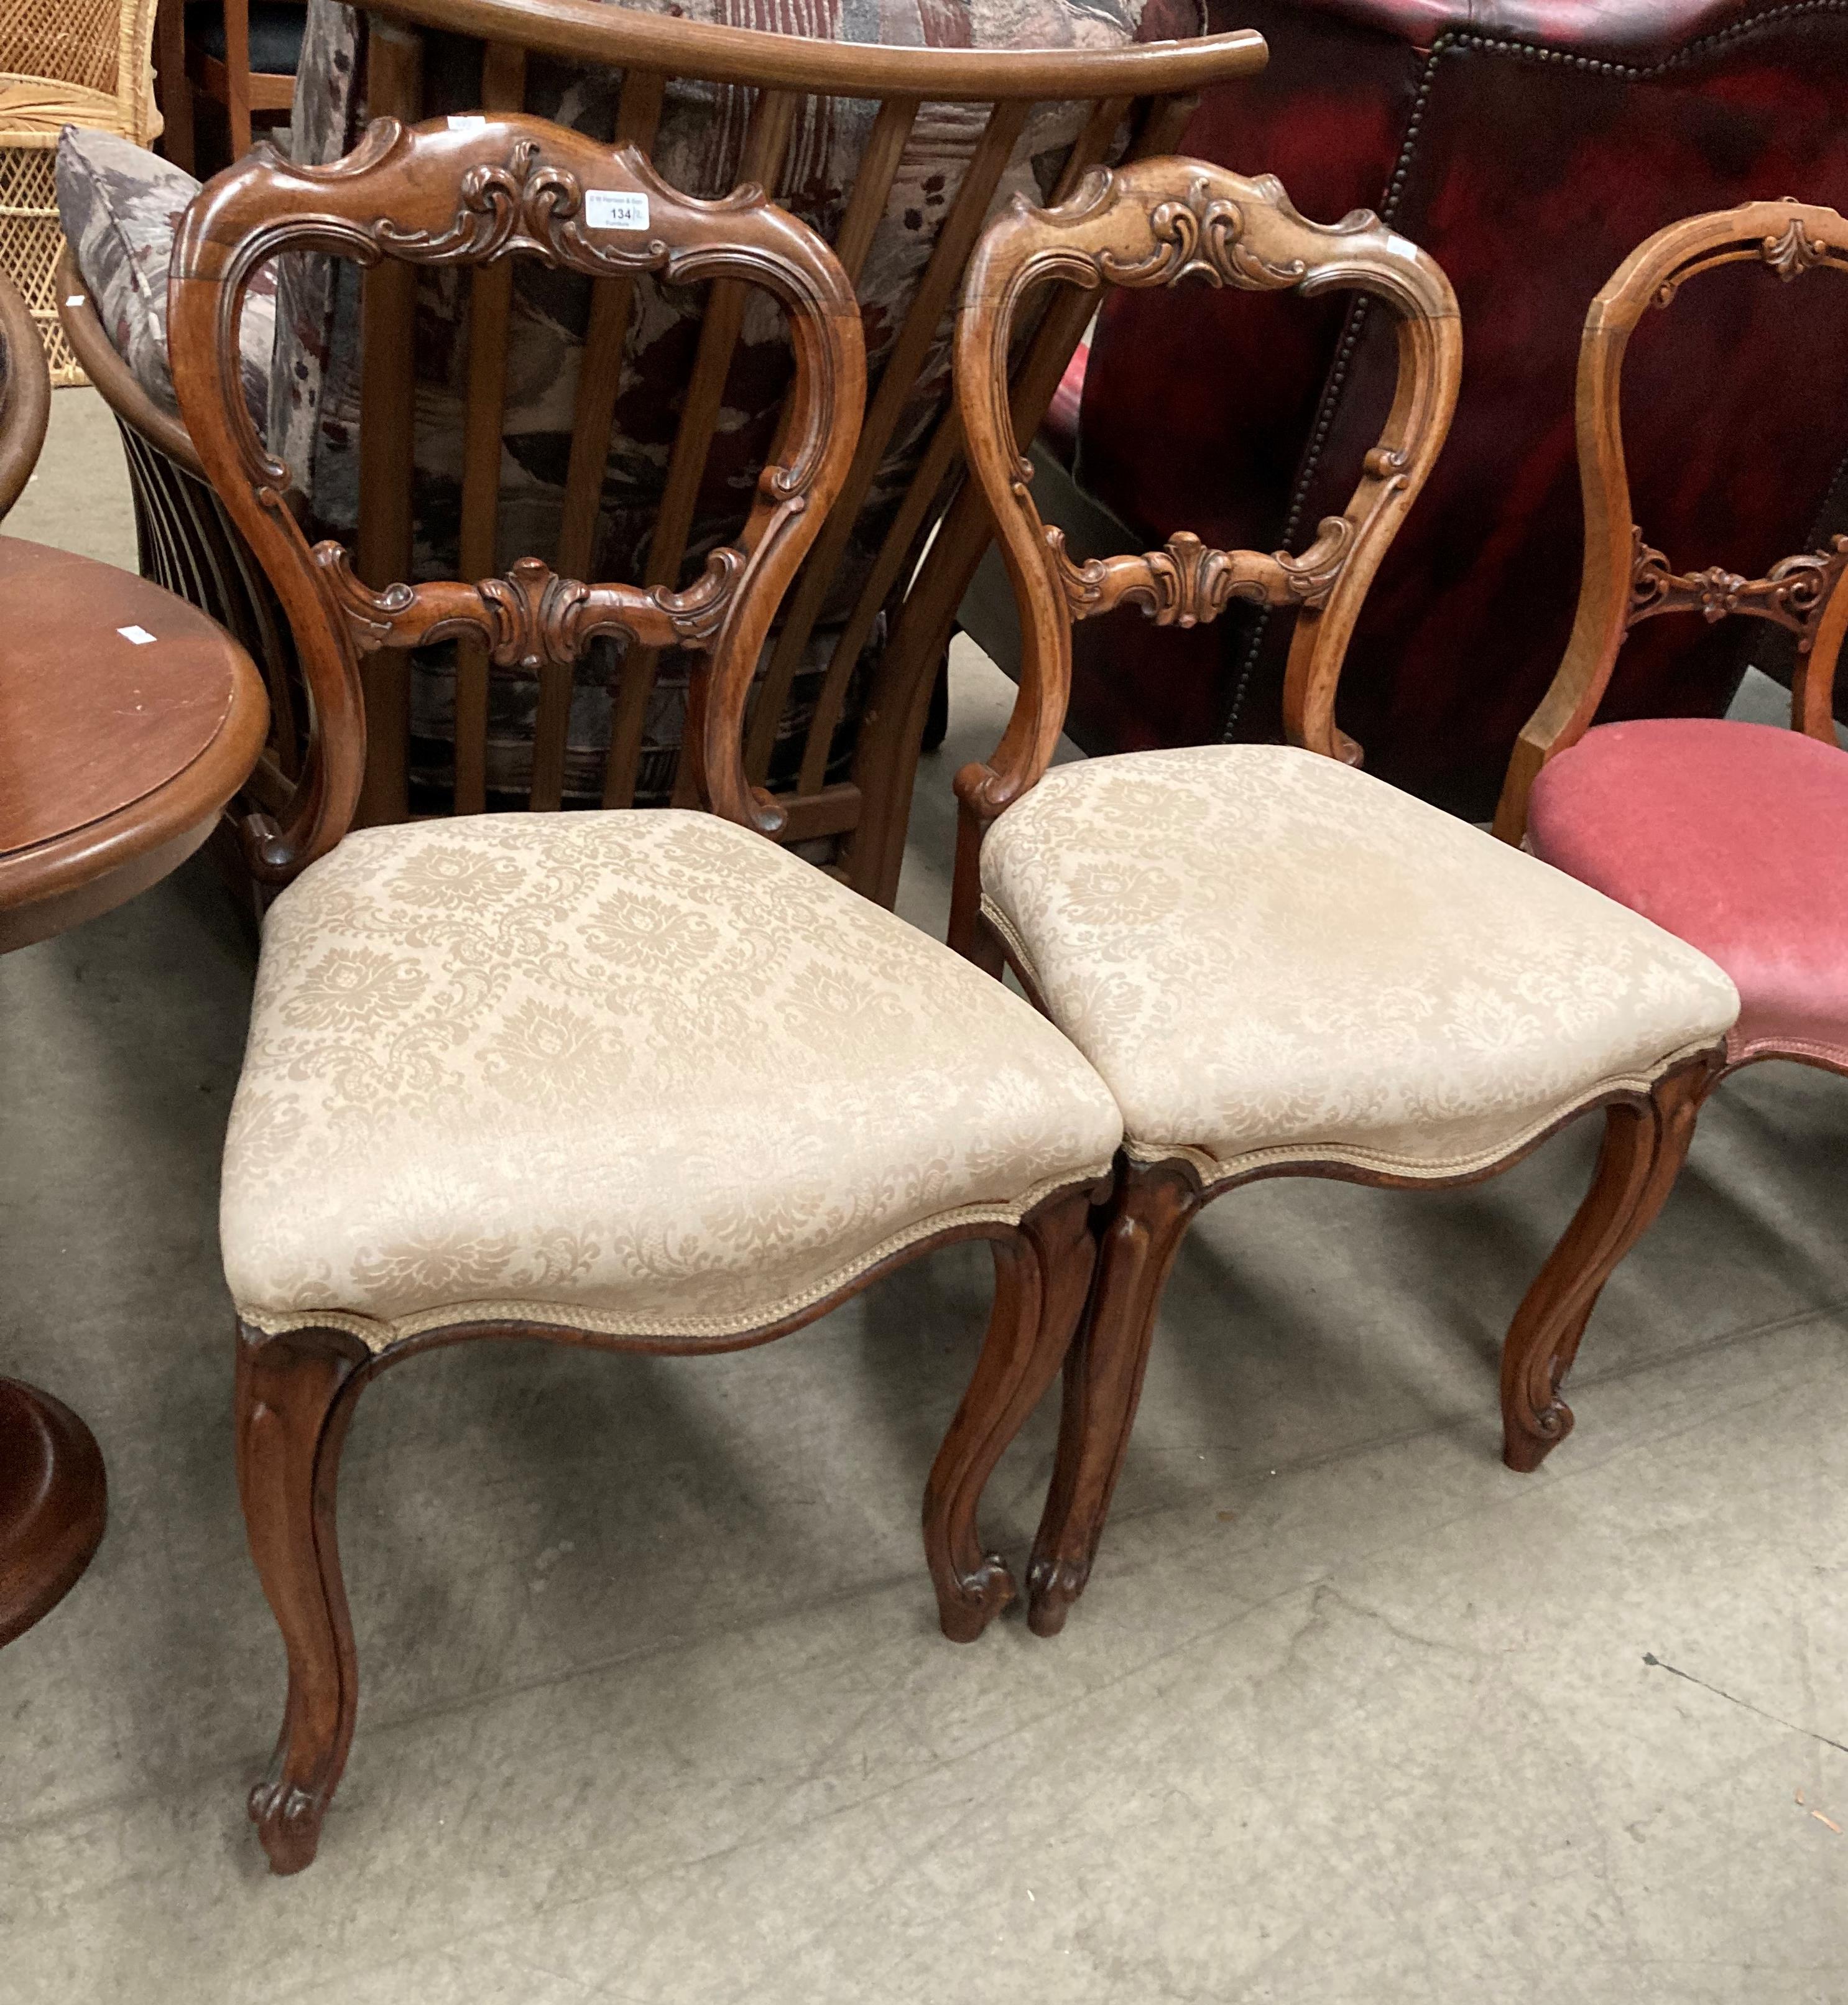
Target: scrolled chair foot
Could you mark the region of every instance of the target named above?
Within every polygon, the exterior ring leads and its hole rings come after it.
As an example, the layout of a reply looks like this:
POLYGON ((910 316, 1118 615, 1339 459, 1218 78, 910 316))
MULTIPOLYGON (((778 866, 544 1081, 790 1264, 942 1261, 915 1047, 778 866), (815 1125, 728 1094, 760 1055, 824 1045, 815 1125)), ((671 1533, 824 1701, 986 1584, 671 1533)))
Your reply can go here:
POLYGON ((990 1554, 975 1571, 957 1575, 938 1597, 939 1620, 942 1634, 952 1642, 967 1643, 977 1640, 994 1619, 1018 1598, 1019 1589, 1011 1570, 998 1555, 990 1554))
POLYGON ((1033 1635, 1043 1638, 1053 1638, 1062 1631, 1071 1610, 1084 1590, 1090 1570, 1089 1561, 1035 1559, 1029 1568, 1028 1623, 1033 1635))
POLYGON ((1524 1411, 1509 1410, 1504 1416, 1503 1463, 1511 1470, 1521 1473, 1532 1473, 1572 1431, 1575 1420, 1570 1406, 1555 1395, 1549 1404, 1536 1410, 1530 1407, 1524 1411))
POLYGON ((317 1851, 323 1819, 331 1791, 312 1792, 272 1773, 252 1787, 247 1808, 275 1875, 286 1876, 300 1872, 312 1863, 317 1851))

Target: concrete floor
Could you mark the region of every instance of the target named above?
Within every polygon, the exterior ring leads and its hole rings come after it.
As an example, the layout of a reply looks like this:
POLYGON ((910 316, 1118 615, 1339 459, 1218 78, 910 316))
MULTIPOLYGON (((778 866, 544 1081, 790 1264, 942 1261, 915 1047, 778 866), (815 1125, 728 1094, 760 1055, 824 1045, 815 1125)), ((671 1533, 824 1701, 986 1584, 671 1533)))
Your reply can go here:
MULTIPOLYGON (((48 1621, 0 1656, 0 2001, 526 2005, 585 2001, 1110 2004, 1848 2001, 1848 1087, 1797 1068, 1760 1068, 1724 1089, 1660 1224, 1608 1290, 1574 1384, 1578 1432, 1533 1478, 1497 1461, 1496 1350, 1503 1323, 1586 1179, 1592 1135, 1573 1132, 1485 1189, 1420 1197, 1313 1184, 1261 1185, 1211 1210, 1179 1261, 1112 1529, 1090 1594, 1054 1644, 1008 1619, 970 1649, 938 1638, 915 1527, 924 1471, 970 1364, 988 1283, 980 1249, 948 1250, 790 1341, 721 1361, 650 1361, 486 1344, 431 1355, 368 1394, 345 1455, 341 1523, 365 1687, 352 1761, 310 1872, 270 1880, 241 1805, 272 1741, 284 1691, 280 1647, 243 1549, 228 1428, 230 1335, 213 1229, 217 1153, 242 1038, 251 961, 212 876, 196 866, 113 916, 0 963, 0 1364, 78 1405, 108 1458, 113 1522, 92 1571, 48 1621)), ((44 471, 9 527, 132 561, 118 457, 93 397, 61 392, 44 471)), ((906 898, 914 916, 942 915, 950 773, 992 732, 993 671, 961 661, 952 743, 926 764, 906 898)), ((1050 1461, 1050 1404, 996 1477, 987 1530, 1010 1553, 1028 1543, 1050 1461)))

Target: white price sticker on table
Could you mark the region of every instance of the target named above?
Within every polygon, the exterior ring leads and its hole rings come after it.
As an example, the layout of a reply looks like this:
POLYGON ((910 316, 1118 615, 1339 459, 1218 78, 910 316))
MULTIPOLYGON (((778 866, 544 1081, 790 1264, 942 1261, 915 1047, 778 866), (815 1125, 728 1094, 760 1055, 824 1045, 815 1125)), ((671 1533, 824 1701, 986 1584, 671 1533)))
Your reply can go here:
POLYGON ((585 222, 591 230, 646 230, 649 226, 649 199, 645 195, 605 190, 587 190, 584 198, 585 222))
POLYGON ((117 630, 122 637, 138 646, 153 644, 157 637, 138 623, 119 627, 117 630))

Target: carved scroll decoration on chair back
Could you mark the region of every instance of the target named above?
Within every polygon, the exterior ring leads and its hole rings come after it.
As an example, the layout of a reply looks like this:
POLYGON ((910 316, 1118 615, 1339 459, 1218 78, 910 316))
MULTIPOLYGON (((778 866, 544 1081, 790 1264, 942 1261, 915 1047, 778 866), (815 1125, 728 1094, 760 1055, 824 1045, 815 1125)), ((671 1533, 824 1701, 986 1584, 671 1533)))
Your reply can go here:
POLYGON ((1045 771, 1064 722, 1070 679, 1069 622, 1132 602, 1162 625, 1190 626, 1215 618, 1234 599, 1299 609, 1286 689, 1285 725, 1292 743, 1355 764, 1360 750, 1334 724, 1334 699, 1346 643, 1376 568, 1436 459, 1455 402, 1461 339, 1450 284, 1432 260, 1361 210, 1331 226, 1305 220, 1274 177, 1250 179, 1198 160, 1152 157, 1117 170, 1095 170, 1064 205, 1042 211, 1020 202, 991 227, 970 265, 957 339, 958 395, 970 460, 993 513, 1022 618, 1019 699, 994 759, 958 776, 958 793, 978 824, 993 820, 1045 771), (1312 546, 1299 555, 1212 550, 1182 531, 1160 551, 1072 563, 1058 530, 1043 526, 1029 492, 1030 464, 1020 455, 1005 372, 1010 328, 1027 293, 1050 280, 1081 286, 1169 286, 1188 279, 1251 291, 1362 290, 1378 295, 1398 318, 1399 371, 1396 395, 1379 443, 1365 456, 1360 482, 1343 514, 1324 519, 1312 546))
POLYGON ((1848 620, 1848 594, 1837 589, 1848 564, 1848 537, 1833 536, 1826 549, 1786 557, 1759 578, 1746 578, 1718 566, 1678 574, 1634 521, 1622 434, 1621 378, 1629 338, 1646 311, 1673 308, 1686 281, 1718 267, 1755 262, 1787 284, 1822 266, 1848 272, 1848 220, 1833 209, 1787 200, 1756 202, 1683 220, 1658 232, 1632 252, 1590 304, 1582 333, 1576 399, 1577 444, 1585 525, 1584 561, 1576 621, 1558 676, 1516 742, 1495 823, 1496 834, 1518 844, 1526 831, 1528 792, 1543 765, 1580 740, 1594 722, 1628 631, 1639 621, 1668 612, 1699 611, 1710 622, 1736 613, 1769 620, 1797 632, 1798 655, 1792 686, 1792 727, 1833 746, 1832 691, 1837 655, 1848 620))
POLYGON ((175 250, 172 283, 173 370, 183 414, 205 467, 286 609, 312 700, 308 757, 282 816, 252 816, 244 830, 247 861, 260 880, 282 883, 336 843, 352 819, 366 759, 359 655, 465 635, 479 639, 476 686, 458 689, 457 733, 486 732, 486 679, 492 666, 534 672, 572 661, 594 635, 619 633, 640 646, 709 649, 687 733, 700 798, 728 818, 773 835, 783 810, 745 779, 741 735, 752 677, 776 608, 839 491, 857 444, 866 386, 863 339, 854 292, 826 244, 751 185, 714 202, 683 196, 660 180, 641 153, 522 115, 409 127, 381 118, 347 158, 328 167, 296 167, 265 147, 206 188, 188 210, 175 250), (763 469, 740 541, 712 553, 703 575, 686 591, 561 578, 538 558, 521 558, 502 578, 369 586, 356 577, 343 545, 310 546, 285 500, 290 471, 270 458, 252 424, 240 387, 237 332, 244 293, 258 265, 284 250, 314 250, 360 263, 483 266, 518 254, 594 276, 654 272, 676 284, 725 279, 759 286, 780 300, 791 329, 796 372, 777 461, 763 469))

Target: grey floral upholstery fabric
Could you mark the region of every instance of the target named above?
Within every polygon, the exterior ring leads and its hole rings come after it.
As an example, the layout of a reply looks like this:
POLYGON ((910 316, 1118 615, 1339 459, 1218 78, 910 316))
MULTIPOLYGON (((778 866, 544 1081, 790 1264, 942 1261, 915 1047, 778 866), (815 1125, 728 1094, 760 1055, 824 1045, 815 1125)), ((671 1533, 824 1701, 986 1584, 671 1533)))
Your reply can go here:
POLYGON ((1721 1041, 1738 1014, 1739 996, 1724 970, 1691 946, 1570 877, 1366 774, 1303 750, 1240 744, 1098 757, 1054 769, 998 820, 980 852, 984 911, 1029 971, 1054 1020, 1099 1070, 1123 1108, 1129 1153, 1143 1160, 1188 1157, 1209 1182, 1273 1162, 1315 1157, 1411 1176, 1456 1176, 1485 1166, 1613 1087, 1643 1087, 1674 1061, 1721 1041))
MULTIPOLYGON (((888 0, 871 9, 822 0, 630 0, 654 12, 839 40, 913 45, 1057 49, 1198 33, 1198 0, 888 0)), ((358 272, 306 257, 286 260, 272 397, 272 441, 307 496, 317 532, 350 539, 357 514, 358 272)), ((524 262, 516 271, 500 500, 499 561, 556 550, 589 283, 524 262)), ((642 574, 702 307, 701 296, 643 280, 633 316, 604 490, 595 571, 604 579, 642 574)), ((876 372, 896 335, 980 134, 981 107, 922 106, 860 282, 871 368, 876 372)), ((466 367, 462 274, 419 276, 415 562, 420 577, 452 575, 457 560, 466 367)), ((767 456, 790 364, 774 305, 753 297, 697 508, 687 565, 737 533, 754 471, 767 456)), ((781 729, 783 746, 794 751, 843 614, 855 597, 949 394, 948 317, 882 466, 781 729)), ((324 163, 351 148, 366 118, 364 19, 335 0, 311 0, 291 137, 297 159, 324 163)), ((831 240, 837 231, 877 106, 821 98, 801 106, 778 198, 831 240)), ((654 159, 667 180, 692 193, 717 195, 737 181, 750 93, 684 81, 669 86, 654 159)), ((619 652, 606 641, 579 670, 567 753, 567 795, 597 797, 619 652)), ((594 134, 612 131, 622 77, 534 58, 528 65, 527 108, 594 134)), ((450 779, 453 674, 441 649, 418 656, 412 715, 414 775, 440 795, 450 779)), ((489 786, 517 797, 529 783, 535 684, 497 675, 490 701, 489 786)), ((650 714, 638 802, 669 798, 685 708, 686 658, 664 660, 650 714)), ((1049 193, 1083 114, 1042 106, 1022 138, 995 200, 1049 193)), ((430 115, 472 110, 479 100, 479 58, 472 46, 436 39, 426 47, 425 108, 430 115)), ((839 777, 851 753, 852 704, 833 762, 839 777)))
POLYGON ((350 1329, 373 1348, 445 1322, 517 1318, 620 1334, 724 1336, 794 1315, 903 1246, 958 1221, 1015 1221, 1044 1194, 1106 1171, 1122 1129, 1109 1090, 1071 1045, 1027 1004, 946 948, 764 839, 711 815, 675 810, 451 817, 352 833, 279 897, 266 920, 247 1052, 227 1135, 220 1224, 227 1278, 243 1318, 270 1331, 310 1323, 350 1329))
MULTIPOLYGON (((167 281, 175 230, 184 211, 202 184, 189 173, 117 134, 67 125, 60 135, 54 170, 61 225, 111 342, 149 395, 165 410, 177 415, 167 352, 167 281)), ((276 281, 273 267, 258 273, 247 295, 240 335, 241 377, 247 399, 260 429, 266 427, 276 320, 276 281)))

